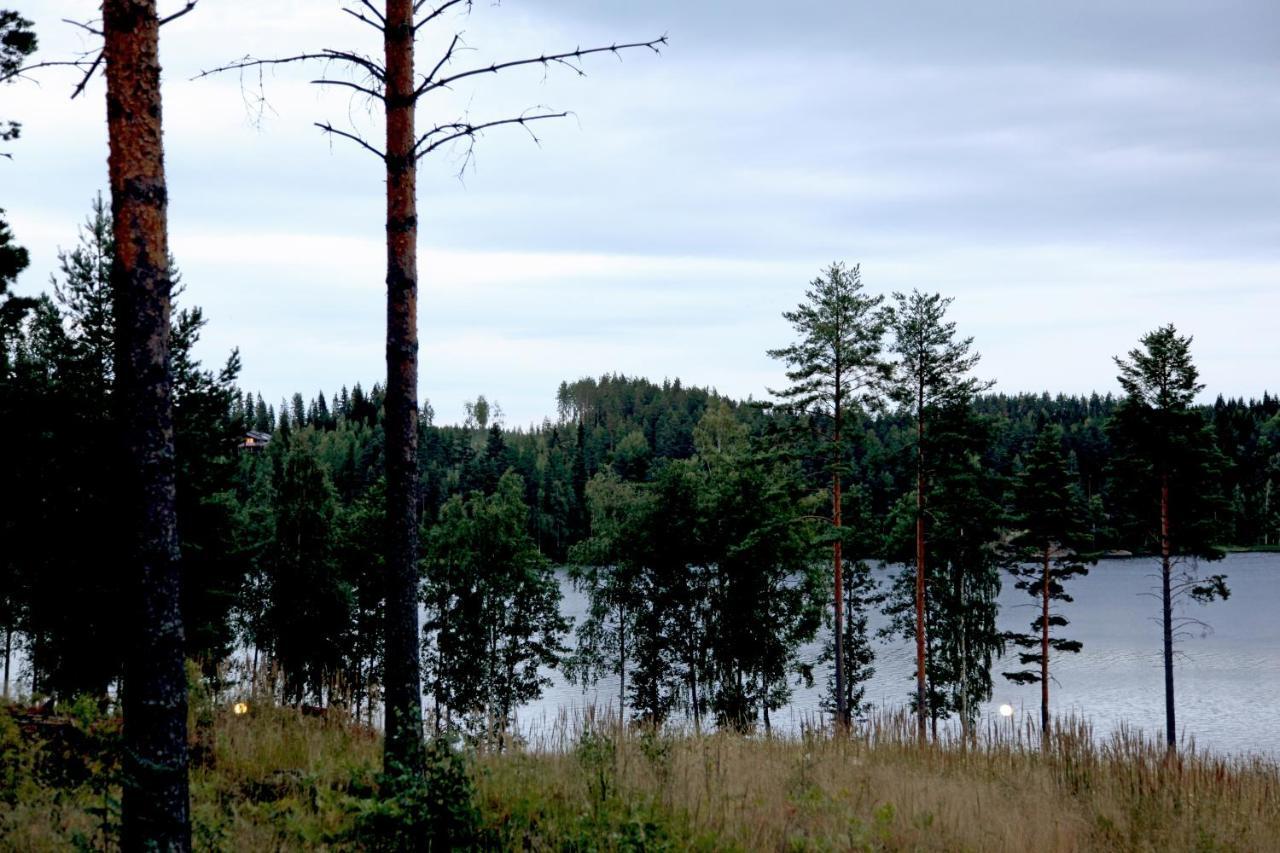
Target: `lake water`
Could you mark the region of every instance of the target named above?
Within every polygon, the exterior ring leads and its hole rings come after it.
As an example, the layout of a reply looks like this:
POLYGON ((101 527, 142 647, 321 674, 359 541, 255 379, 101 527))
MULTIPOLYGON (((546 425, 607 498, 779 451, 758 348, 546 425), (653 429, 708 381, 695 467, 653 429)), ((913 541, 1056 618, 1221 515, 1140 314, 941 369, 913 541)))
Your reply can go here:
MULTIPOLYGON (((1211 624, 1212 631, 1202 637, 1199 631, 1179 642, 1174 672, 1180 737, 1193 737, 1198 748, 1233 754, 1256 753, 1280 758, 1280 646, 1280 553, 1229 554, 1222 562, 1201 565, 1204 573, 1226 573, 1232 594, 1229 600, 1202 607, 1191 603, 1182 610, 1211 624)), ((1085 644, 1080 654, 1056 656, 1052 664, 1051 706, 1055 714, 1073 713, 1092 721, 1096 735, 1105 735, 1124 722, 1156 737, 1163 733, 1164 709, 1159 602, 1149 595, 1157 590, 1158 561, 1145 558, 1104 560, 1067 586, 1076 601, 1058 606, 1071 623, 1063 635, 1085 644)), ((520 708, 518 726, 527 733, 555 721, 561 712, 617 704, 617 677, 603 680, 589 690, 567 683, 558 671, 551 671, 552 684, 540 701, 520 708)), ((875 675, 866 689, 867 700, 884 709, 905 707, 914 688, 914 645, 876 640, 875 675)), ((982 713, 993 716, 1001 703, 1009 703, 1021 714, 1039 718, 1039 685, 1014 686, 997 673, 1014 667, 1016 657, 994 664, 995 694, 982 713)), ((813 689, 796 688, 790 706, 772 715, 775 728, 794 731, 818 713, 827 674, 819 668, 813 689)), ((1000 630, 1026 631, 1034 614, 1032 599, 1006 579, 1001 595, 1000 630)), ((578 621, 586 611, 586 600, 561 573, 564 613, 578 621)), ((820 641, 803 649, 803 657, 815 662, 820 652, 820 641)), ((883 583, 891 572, 881 567, 875 573, 883 583)), ((14 655, 15 680, 23 662, 14 655)))
MULTIPOLYGON (((1194 737, 1197 747, 1223 753, 1256 753, 1280 756, 1280 715, 1274 710, 1280 696, 1280 554, 1230 554, 1222 562, 1201 564, 1202 573, 1226 573, 1232 594, 1229 600, 1202 607, 1190 602, 1181 610, 1213 626, 1207 635, 1197 628, 1179 642, 1174 674, 1180 737, 1194 737)), ((1096 734, 1105 735, 1123 722, 1156 737, 1164 731, 1164 705, 1159 601, 1149 595, 1158 589, 1158 561, 1146 558, 1102 560, 1088 575, 1068 582, 1074 603, 1056 605, 1071 623, 1063 635, 1084 643, 1080 654, 1057 656, 1052 663, 1051 704, 1055 714, 1073 713, 1092 721, 1096 734)), ((876 673, 867 687, 867 699, 879 707, 893 709, 905 706, 914 687, 914 644, 876 641, 876 673)), ((520 723, 524 731, 555 718, 559 711, 618 702, 616 676, 585 692, 553 672, 554 683, 541 700, 520 710, 520 723)), ((1039 685, 1015 686, 997 673, 1018 663, 1011 657, 993 666, 995 690, 982 712, 993 715, 1002 702, 1038 719, 1039 685)), ((791 705, 772 716, 776 727, 793 729, 818 711, 827 673, 818 671, 813 689, 796 688, 791 705)), ((1026 631, 1035 614, 1032 599, 1007 579, 1000 597, 999 629, 1026 631)), ((563 577, 565 614, 580 620, 587 602, 563 577)), ((821 644, 815 643, 803 650, 806 659, 817 660, 821 644)), ((876 574, 883 581, 891 572, 883 567, 876 574)))

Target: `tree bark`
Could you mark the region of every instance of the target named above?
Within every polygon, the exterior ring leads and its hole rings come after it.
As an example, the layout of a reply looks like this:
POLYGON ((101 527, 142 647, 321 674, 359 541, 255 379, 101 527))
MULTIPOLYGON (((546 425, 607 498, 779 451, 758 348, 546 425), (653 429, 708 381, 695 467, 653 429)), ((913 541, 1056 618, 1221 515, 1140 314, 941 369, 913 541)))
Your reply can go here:
POLYGON ((1168 473, 1162 473, 1160 506, 1161 518, 1161 548, 1163 659, 1166 713, 1166 743, 1170 752, 1176 748, 1176 719, 1174 685, 1171 574, 1171 548, 1168 473))
POLYGON ((12 631, 11 627, 6 626, 5 633, 4 668, 3 697, 5 700, 9 700, 10 684, 11 649, 12 631))
POLYGON ((923 742, 926 738, 926 715, 930 716, 926 683, 925 586, 925 552, 923 443, 924 433, 923 410, 923 385, 922 380, 918 395, 917 418, 917 484, 915 610, 916 622, 917 693, 918 713, 918 739, 923 742))
POLYGON ((1050 732, 1049 699, 1049 659, 1050 645, 1049 628, 1050 606, 1050 574, 1051 556, 1050 545, 1046 542, 1043 552, 1042 604, 1041 655, 1041 722, 1042 744, 1044 748, 1048 749, 1050 732))
MULTIPOLYGON (((843 622, 843 567, 841 534, 842 522, 842 488, 840 472, 842 415, 839 379, 837 375, 834 408, 834 454, 832 515, 836 536, 833 546, 834 574, 835 681, 837 718, 837 730, 843 730, 849 727, 849 710, 846 704, 843 622)), ((837 358, 837 374, 840 368, 837 358)))
POLYGON ((116 252, 112 273, 116 326, 116 383, 128 459, 125 501, 134 535, 128 579, 133 603, 123 685, 125 757, 122 814, 123 849, 190 850, 187 739, 187 702, 180 600, 180 572, 175 510, 175 462, 170 357, 170 277, 167 240, 167 193, 163 159, 158 21, 155 0, 104 0, 103 25, 113 229, 116 252))
POLYGON ((418 586, 417 447, 418 430, 417 245, 413 0, 387 0, 384 26, 387 196, 387 324, 386 345, 387 383, 385 410, 388 547, 386 563, 385 692, 386 724, 384 768, 388 774, 423 773, 421 691, 419 660, 418 586))

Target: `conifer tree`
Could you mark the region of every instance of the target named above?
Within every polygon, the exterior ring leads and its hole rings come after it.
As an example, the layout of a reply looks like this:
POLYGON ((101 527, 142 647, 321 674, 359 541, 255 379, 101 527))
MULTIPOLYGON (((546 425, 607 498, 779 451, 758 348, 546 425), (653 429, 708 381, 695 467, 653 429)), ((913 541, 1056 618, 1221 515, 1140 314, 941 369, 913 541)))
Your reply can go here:
POLYGON ((893 397, 910 412, 916 427, 915 456, 916 489, 915 512, 915 621, 913 632, 916 645, 917 711, 919 738, 924 739, 931 706, 927 686, 927 610, 926 531, 928 479, 932 467, 947 460, 930 458, 927 423, 944 410, 966 407, 976 394, 990 386, 969 375, 980 356, 970 352, 972 338, 956 339, 954 323, 943 320, 952 299, 914 291, 909 295, 896 293, 890 324, 894 335, 892 350, 898 357, 893 397))
POLYGON ((422 775, 422 728, 418 609, 419 512, 418 407, 418 234, 417 169, 419 161, 432 152, 455 143, 471 146, 486 130, 516 125, 528 131, 534 122, 564 117, 567 113, 540 109, 489 121, 473 121, 466 116, 440 120, 424 132, 418 130, 418 107, 423 100, 473 77, 493 75, 512 68, 565 66, 581 74, 578 64, 585 56, 642 47, 657 52, 667 38, 638 43, 569 51, 457 70, 465 50, 460 33, 454 35, 445 51, 425 74, 415 66, 418 35, 448 12, 470 9, 470 0, 387 0, 382 4, 364 0, 343 10, 383 38, 381 59, 353 51, 329 49, 274 59, 247 59, 216 70, 222 71, 282 64, 320 62, 347 70, 348 80, 324 76, 314 82, 353 91, 381 107, 386 130, 381 144, 327 123, 317 124, 325 133, 352 141, 382 161, 386 177, 386 325, 385 454, 388 534, 385 655, 386 733, 384 764, 390 778, 401 780, 422 775))
POLYGON ((1073 480, 1063 448, 1063 432, 1057 425, 1043 425, 1016 484, 1013 526, 1019 531, 1011 543, 1013 561, 1010 566, 1017 587, 1035 599, 1039 611, 1031 623, 1031 632, 1009 632, 1005 639, 1022 649, 1017 655, 1023 669, 1004 672, 1004 677, 1018 684, 1041 684, 1041 731, 1047 749, 1050 732, 1050 665, 1052 653, 1079 653, 1082 643, 1051 634, 1051 628, 1067 626, 1069 620, 1053 607, 1054 602, 1070 603, 1072 599, 1063 585, 1076 576, 1087 574, 1089 559, 1081 556, 1089 538, 1084 529, 1084 500, 1073 480))
POLYGON ((1109 427, 1115 451, 1113 466, 1114 499, 1124 508, 1123 532, 1138 549, 1155 551, 1160 557, 1160 589, 1167 748, 1174 750, 1177 740, 1173 661, 1174 647, 1180 627, 1193 620, 1175 617, 1174 606, 1183 596, 1202 603, 1230 595, 1223 574, 1201 578, 1196 571, 1197 559, 1216 560, 1225 555, 1219 547, 1220 519, 1227 507, 1219 486, 1225 464, 1202 414, 1193 408, 1194 398, 1203 388, 1190 353, 1191 337, 1180 335, 1171 323, 1143 336, 1127 358, 1115 357, 1125 396, 1109 427), (1173 574, 1176 563, 1191 564, 1177 577, 1173 574))
POLYGON ((785 361, 790 388, 772 392, 785 408, 811 419, 820 437, 818 454, 831 487, 831 523, 832 527, 836 718, 838 726, 848 726, 849 719, 844 682, 844 537, 842 514, 842 491, 848 468, 851 434, 846 421, 880 405, 890 371, 881 354, 887 314, 880 308, 884 297, 865 295, 858 264, 847 270, 842 263, 834 263, 811 283, 804 303, 783 315, 792 325, 799 338, 793 345, 769 351, 769 356, 785 361))

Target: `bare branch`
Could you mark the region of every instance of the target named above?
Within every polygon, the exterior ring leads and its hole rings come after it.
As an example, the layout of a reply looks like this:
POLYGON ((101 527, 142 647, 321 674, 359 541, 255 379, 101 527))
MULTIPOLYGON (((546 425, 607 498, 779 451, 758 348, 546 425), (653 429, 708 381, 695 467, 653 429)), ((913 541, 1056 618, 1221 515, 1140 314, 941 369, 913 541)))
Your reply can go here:
MULTIPOLYGON (((447 0, 443 4, 437 7, 421 20, 414 24, 414 29, 415 33, 428 23, 441 15, 450 8, 458 5, 464 2, 469 13, 472 5, 472 0, 447 0)), ((425 4, 426 0, 419 0, 414 5, 413 13, 416 15, 425 4)))
POLYGON ((337 80, 326 78, 319 78, 308 82, 319 85, 329 85, 350 88, 356 91, 378 100, 385 100, 384 95, 377 91, 350 81, 337 80))
POLYGON ((380 23, 369 18, 357 11, 347 7, 343 7, 341 11, 367 24, 380 32, 384 32, 384 21, 380 23))
POLYGON ((378 21, 385 25, 385 15, 376 6, 371 0, 360 0, 361 5, 365 6, 378 21))
POLYGON ((665 35, 657 39, 645 42, 616 44, 605 47, 584 49, 578 48, 573 51, 557 54, 545 54, 539 57, 491 64, 490 66, 468 70, 433 81, 425 81, 415 93, 416 97, 438 88, 446 87, 459 80, 476 75, 496 73, 503 70, 519 66, 560 64, 571 69, 580 76, 585 76, 585 72, 574 63, 583 57, 588 55, 609 52, 620 56, 620 51, 635 48, 647 48, 657 53, 661 53, 661 46, 666 45, 669 38, 665 35))
POLYGON ((540 140, 527 125, 531 122, 548 119, 568 117, 569 112, 547 112, 474 124, 467 122, 457 122, 437 126, 423 134, 415 145, 415 150, 419 159, 434 150, 455 140, 466 137, 473 139, 485 130, 504 125, 519 125, 528 131, 535 144, 540 144, 540 140))
POLYGON ((316 122, 314 125, 327 133, 343 137, 356 143, 376 156, 385 162, 386 158, 385 154, 359 136, 333 127, 331 124, 316 122))
POLYGON ((415 97, 419 97, 425 90, 435 76, 453 57, 457 48, 461 43, 461 33, 455 34, 448 48, 433 68, 431 72, 425 76, 422 83, 415 91, 415 97))
POLYGON ((84 30, 92 34, 100 37, 104 36, 103 31, 95 28, 89 24, 69 19, 63 18, 62 21, 63 22, 84 30))
POLYGON ((248 56, 239 61, 204 71, 190 79, 194 80, 232 70, 241 70, 249 68, 296 63, 313 60, 328 61, 342 61, 364 69, 380 82, 385 82, 385 71, 375 60, 354 53, 329 49, 325 49, 318 53, 306 53, 287 57, 264 59, 258 59, 248 56))
POLYGON ((163 26, 175 20, 184 16, 193 10, 196 6, 199 0, 188 0, 184 8, 164 18, 159 20, 159 26, 163 26))

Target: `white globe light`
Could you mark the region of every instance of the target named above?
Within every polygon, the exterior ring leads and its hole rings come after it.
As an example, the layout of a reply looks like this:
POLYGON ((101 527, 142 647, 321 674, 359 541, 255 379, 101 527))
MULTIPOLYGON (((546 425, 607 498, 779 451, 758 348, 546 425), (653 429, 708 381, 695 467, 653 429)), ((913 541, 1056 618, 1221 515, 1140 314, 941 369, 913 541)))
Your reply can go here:
POLYGON ((247 703, 243 702, 238 702, 233 705, 233 713, 236 715, 243 715, 247 713, 249 709, 247 703))
POLYGON ((1014 713, 1014 708, 1010 704, 1006 703, 999 706, 999 712, 1002 717, 1011 717, 1014 713))

